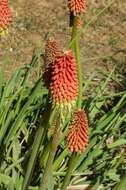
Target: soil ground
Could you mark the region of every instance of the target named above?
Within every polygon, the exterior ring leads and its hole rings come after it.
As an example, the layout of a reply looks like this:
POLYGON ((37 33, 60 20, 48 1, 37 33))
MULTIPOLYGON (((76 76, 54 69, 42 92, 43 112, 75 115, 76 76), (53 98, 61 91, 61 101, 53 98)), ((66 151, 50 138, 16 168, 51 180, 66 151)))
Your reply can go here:
MULTIPOLYGON (((68 45, 70 38, 71 30, 69 27, 69 12, 67 6, 67 0, 29 0, 30 1, 22 0, 10 0, 11 8, 14 16, 12 25, 9 29, 9 33, 7 37, 3 39, 0 39, 0 49, 2 50, 3 54, 7 56, 9 63, 5 65, 5 72, 7 77, 11 75, 20 65, 25 65, 29 63, 34 49, 41 49, 44 53, 45 39, 46 35, 48 34, 57 38, 60 40, 64 48, 68 45)), ((112 66, 107 60, 107 64, 103 59, 98 57, 107 56, 119 51, 119 53, 115 56, 118 62, 123 63, 125 59, 122 50, 126 50, 126 2, 123 0, 115 0, 113 4, 109 8, 105 10, 103 14, 98 17, 96 21, 91 24, 86 32, 81 35, 81 60, 84 74, 88 76, 93 71, 98 68, 110 68, 110 70, 112 66)), ((87 0, 88 7, 85 15, 83 16, 84 24, 91 19, 111 1, 105 0, 87 0)))

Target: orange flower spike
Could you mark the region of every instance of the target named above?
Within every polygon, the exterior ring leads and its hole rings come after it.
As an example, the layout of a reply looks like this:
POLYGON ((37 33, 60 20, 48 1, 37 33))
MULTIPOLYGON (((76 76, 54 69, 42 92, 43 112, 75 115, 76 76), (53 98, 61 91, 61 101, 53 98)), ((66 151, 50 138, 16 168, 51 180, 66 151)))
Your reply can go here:
POLYGON ((76 66, 76 62, 71 50, 68 51, 59 56, 56 56, 55 62, 54 62, 52 70, 52 76, 50 86, 50 92, 52 100, 53 105, 59 106, 60 107, 64 107, 71 108, 72 105, 75 104, 77 96, 78 96, 78 83, 76 66))
POLYGON ((78 152, 82 153, 85 149, 88 143, 88 119, 86 114, 85 111, 81 110, 76 110, 78 111, 75 111, 72 118, 70 122, 68 134, 67 139, 68 147, 71 152, 78 152))
POLYGON ((8 0, 1 0, 0 5, 0 30, 1 34, 4 30, 6 30, 12 20, 12 13, 9 7, 8 0))
POLYGON ((86 11, 86 1, 84 0, 68 0, 68 5, 71 12, 73 12, 73 15, 76 16, 86 11))

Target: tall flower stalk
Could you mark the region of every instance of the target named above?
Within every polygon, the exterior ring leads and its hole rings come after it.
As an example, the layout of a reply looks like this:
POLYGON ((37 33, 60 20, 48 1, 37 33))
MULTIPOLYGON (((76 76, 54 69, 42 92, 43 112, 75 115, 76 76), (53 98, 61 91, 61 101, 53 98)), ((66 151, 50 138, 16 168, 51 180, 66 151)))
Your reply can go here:
POLYGON ((47 190, 48 188, 48 184, 49 178, 52 174, 53 173, 52 170, 52 166, 55 155, 58 145, 60 141, 61 131, 60 126, 60 122, 57 118, 55 127, 54 132, 54 133, 50 148, 50 151, 46 165, 46 166, 42 180, 39 190, 47 190))
POLYGON ((48 45, 49 49, 47 48, 46 52, 45 63, 43 77, 45 84, 49 91, 50 100, 52 104, 53 109, 56 109, 56 113, 57 113, 54 120, 53 120, 52 124, 56 122, 55 129, 53 130, 51 146, 47 162, 44 173, 42 179, 41 185, 39 190, 46 190, 48 186, 48 176, 50 171, 52 171, 52 167, 53 161, 60 139, 58 141, 56 137, 60 137, 60 133, 62 133, 64 122, 69 114, 72 113, 76 106, 76 102, 78 95, 78 81, 77 74, 76 61, 73 54, 71 50, 69 50, 65 52, 60 51, 56 48, 59 47, 54 42, 50 44, 51 46, 48 45), (57 125, 57 124, 57 120, 59 120, 61 124, 57 125))
MULTIPOLYGON (((71 46, 73 49, 75 53, 77 64, 78 76, 79 90, 77 103, 77 107, 80 112, 82 100, 82 73, 80 57, 80 39, 80 35, 77 35, 78 29, 78 17, 80 20, 80 14, 85 11, 86 6, 85 2, 86 4, 85 0, 68 0, 68 4, 73 17, 72 19, 73 19, 72 23, 73 23, 72 29, 71 42, 71 46)), ((77 142, 77 136, 76 130, 78 131, 77 127, 76 126, 75 132, 70 131, 67 138, 68 140, 68 146, 73 152, 70 159, 69 159, 67 172, 62 185, 61 188, 61 190, 66 190, 69 184, 72 173, 74 169, 75 164, 77 157, 76 151, 77 153, 80 148, 80 153, 87 143, 87 134, 88 124, 86 121, 86 134, 84 131, 84 133, 86 136, 86 141, 84 140, 82 141, 81 146, 77 143, 81 143, 79 142, 77 142), (70 138, 70 137, 73 139, 72 141, 70 138), (74 133, 73 136, 72 133, 74 133)), ((78 124, 80 123, 77 120, 77 125, 79 124, 80 125, 82 130, 83 126, 85 131, 85 125, 82 123, 78 124)), ((74 122, 71 123, 74 124, 74 122)), ((87 119, 86 120, 87 122, 87 119)))
POLYGON ((76 37, 78 29, 77 31, 77 18, 78 20, 77 16, 74 16, 73 21, 72 33, 71 42, 75 37, 75 41, 73 41, 72 46, 71 46, 74 50, 76 58, 77 66, 78 74, 79 90, 77 103, 77 107, 80 108, 81 108, 82 92, 82 72, 81 68, 80 53, 80 49, 79 40, 79 36, 76 37))
MULTIPOLYGON (((68 142, 68 146, 69 150, 73 153, 69 161, 67 172, 65 178, 61 187, 61 190, 66 190, 69 183, 72 172, 75 164, 76 158, 76 152, 83 152, 87 144, 88 140, 88 124, 85 112, 81 111, 82 91, 82 75, 80 57, 79 37, 76 37, 78 30, 78 19, 80 19, 80 14, 85 11, 85 0, 68 0, 69 7, 72 14, 72 30, 71 41, 73 41, 71 48, 72 48, 75 54, 76 60, 74 58, 72 51, 63 52, 59 50, 57 44, 53 42, 53 43, 48 44, 46 51, 45 64, 45 70, 43 74, 45 84, 49 90, 50 98, 53 107, 57 109, 58 114, 57 119, 61 120, 60 125, 62 125, 62 118, 66 118, 67 114, 70 112, 72 113, 76 107, 77 111, 73 115, 73 119, 70 123, 71 127, 69 129, 69 133, 67 138, 68 142)), ((49 174, 52 170, 52 166, 54 157, 56 152, 56 150, 60 141, 55 138, 59 136, 62 130, 62 127, 57 125, 55 127, 54 133, 52 138, 51 147, 42 180, 39 190, 46 190, 48 187, 49 174)))

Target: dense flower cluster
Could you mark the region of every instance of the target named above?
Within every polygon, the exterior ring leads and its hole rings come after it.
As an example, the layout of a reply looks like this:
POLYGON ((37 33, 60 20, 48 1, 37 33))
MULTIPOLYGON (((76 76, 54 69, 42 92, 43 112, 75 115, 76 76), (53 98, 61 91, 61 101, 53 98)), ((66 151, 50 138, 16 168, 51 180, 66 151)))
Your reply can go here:
POLYGON ((1 0, 0 3, 0 34, 1 34, 5 31, 6 31, 9 25, 12 20, 12 15, 11 11, 9 7, 8 0, 1 0))
POLYGON ((67 139, 68 147, 71 152, 78 152, 82 153, 85 149, 87 145, 88 141, 88 119, 86 114, 85 111, 81 110, 76 110, 78 111, 75 111, 69 125, 69 129, 67 139))
POLYGON ((74 16, 78 16, 79 15, 83 12, 85 12, 86 8, 86 1, 84 0, 68 0, 68 5, 70 10, 73 14, 74 16))
POLYGON ((52 66, 52 73, 50 87, 50 92, 53 104, 57 106, 68 106, 68 107, 75 103, 78 93, 78 81, 77 76, 76 63, 75 59, 71 50, 70 50, 60 55, 56 56, 54 63, 52 66))
POLYGON ((62 111, 70 109, 74 106, 78 95, 78 81, 77 76, 76 61, 73 54, 71 50, 68 51, 64 53, 61 49, 57 42, 53 40, 49 40, 46 45, 45 50, 45 62, 44 66, 43 79, 46 86, 49 90, 50 96, 53 106, 55 106, 58 108, 63 108, 62 111))

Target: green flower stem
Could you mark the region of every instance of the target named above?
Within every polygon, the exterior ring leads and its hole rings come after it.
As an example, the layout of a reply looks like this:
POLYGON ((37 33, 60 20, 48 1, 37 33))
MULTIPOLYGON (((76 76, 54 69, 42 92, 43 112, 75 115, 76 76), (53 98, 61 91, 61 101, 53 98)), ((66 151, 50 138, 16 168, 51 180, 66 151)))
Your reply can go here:
MULTIPOLYGON (((40 156, 40 165, 41 169, 43 167, 45 167, 47 160, 49 152, 50 152, 51 146, 50 146, 52 142, 52 139, 50 139, 45 146, 40 156)), ((56 108, 52 110, 49 120, 49 125, 52 126, 53 124, 54 119, 57 112, 57 109, 56 108)))
POLYGON ((73 48, 75 53, 77 64, 78 78, 79 88, 78 99, 77 104, 77 108, 81 108, 82 98, 82 73, 81 66, 80 55, 80 51, 79 42, 80 36, 76 34, 78 33, 77 28, 77 17, 74 16, 73 20, 73 24, 72 35, 71 40, 72 42, 74 38, 75 39, 71 46, 72 50, 73 48))
MULTIPOLYGON (((82 94, 83 91, 81 90, 83 89, 82 86, 82 75, 80 59, 80 54, 79 41, 81 33, 82 33, 86 32, 90 24, 94 22, 97 18, 99 16, 109 7, 110 7, 110 5, 116 0, 111 0, 109 4, 101 11, 95 16, 94 16, 92 20, 88 22, 84 28, 79 31, 81 32, 77 32, 77 17, 74 17, 72 33, 72 36, 71 41, 69 47, 73 49, 75 53, 77 64, 78 76, 79 88, 79 92, 77 104, 77 108, 81 108, 82 94)), ((77 156, 73 155, 72 156, 70 159, 68 167, 67 173, 63 182, 63 184, 61 188, 61 190, 66 190, 68 185, 69 185, 70 180, 71 176, 72 173, 74 168, 75 163, 75 159, 76 157, 77 156)))
POLYGON ((74 16, 73 20, 73 24, 71 38, 71 42, 72 42, 74 42, 70 44, 72 45, 70 47, 75 50, 74 51, 77 51, 74 49, 76 49, 75 43, 77 36, 77 17, 74 16), (73 40, 74 40, 75 41, 73 41, 73 40))
POLYGON ((57 148, 60 141, 61 131, 60 125, 58 119, 57 120, 57 121, 53 137, 50 149, 50 151, 47 162, 46 166, 42 180, 39 190, 46 190, 48 189, 49 175, 50 173, 52 176, 53 171, 52 173, 53 167, 52 169, 53 162, 57 148))
POLYGON ((88 22, 87 23, 84 28, 82 28, 78 33, 77 30, 77 17, 74 17, 73 19, 73 23, 72 36, 71 41, 69 45, 70 48, 74 49, 76 57, 77 63, 78 74, 79 86, 79 92, 77 106, 79 108, 81 108, 82 94, 82 74, 81 70, 80 57, 80 53, 79 42, 80 36, 81 34, 86 32, 90 25, 97 20, 97 18, 103 14, 105 10, 109 8, 115 1, 116 0, 110 0, 108 4, 100 11, 88 22))
POLYGON ((69 160, 68 166, 67 173, 65 177, 62 185, 60 190, 66 190, 68 185, 70 181, 71 176, 74 168, 77 157, 75 153, 73 154, 72 154, 71 158, 69 160))
MULTIPOLYGON (((78 77, 79 90, 77 104, 77 108, 79 109, 81 108, 82 98, 82 73, 81 68, 80 55, 79 38, 81 36, 77 36, 77 17, 74 16, 73 21, 72 35, 71 40, 72 42, 74 38, 76 40, 72 43, 71 48, 74 50, 76 58, 77 63, 78 77)), ((70 179, 75 165, 75 161, 77 157, 77 155, 76 154, 72 154, 72 155, 69 161, 68 166, 67 172, 62 185, 61 188, 61 190, 66 190, 68 185, 69 185, 70 179)))
POLYGON ((50 149, 50 147, 51 141, 48 141, 43 150, 41 154, 39 159, 40 161, 40 166, 41 168, 45 167, 47 160, 50 149))

